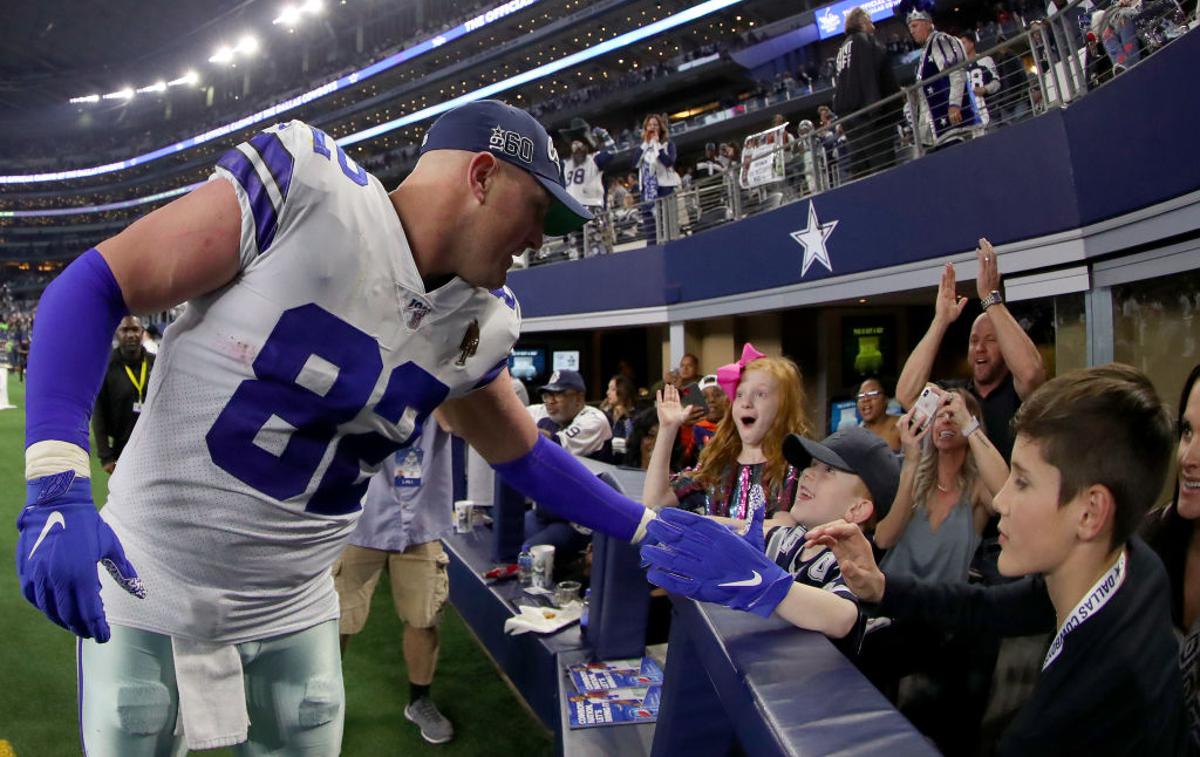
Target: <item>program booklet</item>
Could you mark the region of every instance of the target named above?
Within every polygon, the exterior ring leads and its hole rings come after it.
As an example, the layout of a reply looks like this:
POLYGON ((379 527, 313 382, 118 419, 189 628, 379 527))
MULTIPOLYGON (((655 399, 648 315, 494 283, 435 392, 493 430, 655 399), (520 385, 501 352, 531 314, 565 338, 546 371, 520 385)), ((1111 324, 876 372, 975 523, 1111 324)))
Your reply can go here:
POLYGON ((569 669, 571 679, 577 691, 582 692, 617 689, 640 688, 663 684, 663 670, 656 661, 648 657, 630 659, 574 664, 569 669))
POLYGON ((567 669, 577 693, 568 696, 570 727, 576 729, 619 724, 656 722, 661 700, 662 668, 654 659, 644 658, 576 664, 567 669))

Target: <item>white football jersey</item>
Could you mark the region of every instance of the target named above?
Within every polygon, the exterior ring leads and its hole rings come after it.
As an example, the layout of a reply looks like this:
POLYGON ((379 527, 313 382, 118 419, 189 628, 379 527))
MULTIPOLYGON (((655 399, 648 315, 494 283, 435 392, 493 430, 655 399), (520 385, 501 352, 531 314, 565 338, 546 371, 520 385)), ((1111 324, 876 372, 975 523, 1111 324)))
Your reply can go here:
POLYGON ((134 599, 103 574, 103 598, 110 622, 179 637, 233 643, 290 633, 339 616, 330 569, 359 517, 360 503, 371 476, 397 449, 418 438, 420 426, 437 405, 486 385, 502 371, 519 329, 519 306, 507 287, 491 292, 456 278, 432 292, 425 292, 398 216, 384 188, 320 131, 296 120, 261 133, 223 156, 212 178, 234 184, 242 213, 241 272, 228 286, 191 301, 163 339, 143 411, 113 477, 103 517, 113 527, 146 587, 146 599, 134 599))
POLYGON ((564 183, 567 191, 571 196, 586 207, 603 207, 604 200, 603 174, 596 162, 594 155, 589 154, 581 164, 576 164, 573 158, 568 158, 563 164, 564 183))

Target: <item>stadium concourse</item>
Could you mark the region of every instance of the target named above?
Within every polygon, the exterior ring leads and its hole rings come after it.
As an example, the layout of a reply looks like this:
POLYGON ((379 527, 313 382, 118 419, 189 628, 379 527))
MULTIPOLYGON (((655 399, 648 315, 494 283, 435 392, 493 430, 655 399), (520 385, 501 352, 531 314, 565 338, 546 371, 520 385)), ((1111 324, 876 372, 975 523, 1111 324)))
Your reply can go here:
POLYGON ((1200 497, 1200 179, 1192 163, 1200 99, 1182 96, 1200 61, 1196 0, 186 0, 149 4, 49 0, 8 9, 0 39, 0 391, 0 523, 0 622, 0 756, 228 754, 668 755, 1194 753, 1200 749, 1200 585, 1189 565, 1200 497))

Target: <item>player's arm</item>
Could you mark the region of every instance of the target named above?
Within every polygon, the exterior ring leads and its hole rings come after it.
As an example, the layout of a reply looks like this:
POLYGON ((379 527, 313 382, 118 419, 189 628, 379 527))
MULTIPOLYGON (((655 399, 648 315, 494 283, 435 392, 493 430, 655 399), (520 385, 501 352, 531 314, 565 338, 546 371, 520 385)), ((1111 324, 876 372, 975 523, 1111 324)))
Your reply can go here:
POLYGON ((635 542, 643 539, 646 525, 655 515, 642 505, 621 495, 602 482, 568 452, 539 434, 529 414, 513 392, 507 370, 503 370, 497 378, 482 389, 443 404, 442 409, 451 426, 490 464, 507 484, 557 515, 575 523, 635 542))
POLYGON ((234 187, 227 179, 208 182, 194 191, 140 219, 122 232, 98 246, 120 288, 125 303, 131 312, 140 313, 163 310, 219 288, 232 280, 238 271, 242 217, 234 187))
POLYGON ((228 181, 215 181, 156 211, 72 262, 46 289, 39 302, 29 360, 26 405, 26 452, 27 506, 18 519, 17 567, 23 594, 54 622, 81 636, 106 641, 110 634, 99 595, 95 564, 102 563, 121 586, 140 596, 142 587, 112 530, 98 516, 89 492, 88 423, 108 363, 112 336, 121 318, 131 311, 161 310, 227 283, 237 273, 242 222, 235 191, 228 181))

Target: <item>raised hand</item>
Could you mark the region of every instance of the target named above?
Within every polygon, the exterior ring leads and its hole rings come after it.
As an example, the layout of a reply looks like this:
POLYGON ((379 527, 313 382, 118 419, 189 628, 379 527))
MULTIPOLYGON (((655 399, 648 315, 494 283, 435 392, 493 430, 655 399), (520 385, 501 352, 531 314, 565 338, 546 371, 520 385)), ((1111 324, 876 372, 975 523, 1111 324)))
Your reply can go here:
POLYGON ((885 586, 885 577, 875 562, 871 544, 858 525, 839 520, 810 530, 806 535, 807 545, 817 544, 829 547, 837 559, 843 580, 859 599, 866 602, 877 602, 882 599, 885 586))
POLYGON ((993 291, 999 290, 1001 285, 1001 278, 998 268, 998 262, 995 250, 986 238, 980 238, 977 250, 978 272, 976 280, 978 298, 983 299, 993 291))
POLYGON ((967 298, 956 294, 956 275, 952 263, 947 263, 943 270, 935 303, 935 320, 939 321, 945 325, 952 323, 961 314, 967 303, 967 298))
POLYGON ((793 577, 773 562, 761 551, 725 526, 690 512, 676 508, 665 508, 647 527, 648 543, 641 547, 642 561, 649 567, 648 580, 671 592, 768 617, 789 592, 793 577))
POLYGON ((897 422, 897 428, 900 439, 902 452, 906 459, 916 459, 920 456, 922 443, 932 427, 932 423, 926 424, 918 417, 917 409, 913 407, 901 416, 897 422))
POLYGON ((693 421, 692 409, 681 404, 678 389, 673 385, 668 383, 656 394, 656 408, 660 427, 660 431, 664 429, 671 429, 676 430, 684 424, 693 421))
POLYGON ((89 481, 69 471, 29 481, 27 485, 27 505, 18 518, 17 569, 22 594, 53 622, 81 637, 106 642, 110 636, 110 630, 105 617, 96 567, 97 563, 103 564, 118 585, 141 599, 145 594, 141 582, 111 528, 99 517, 92 500, 89 481))
POLYGON ((940 403, 949 410, 960 432, 966 429, 973 420, 960 393, 956 392, 945 392, 940 403))

